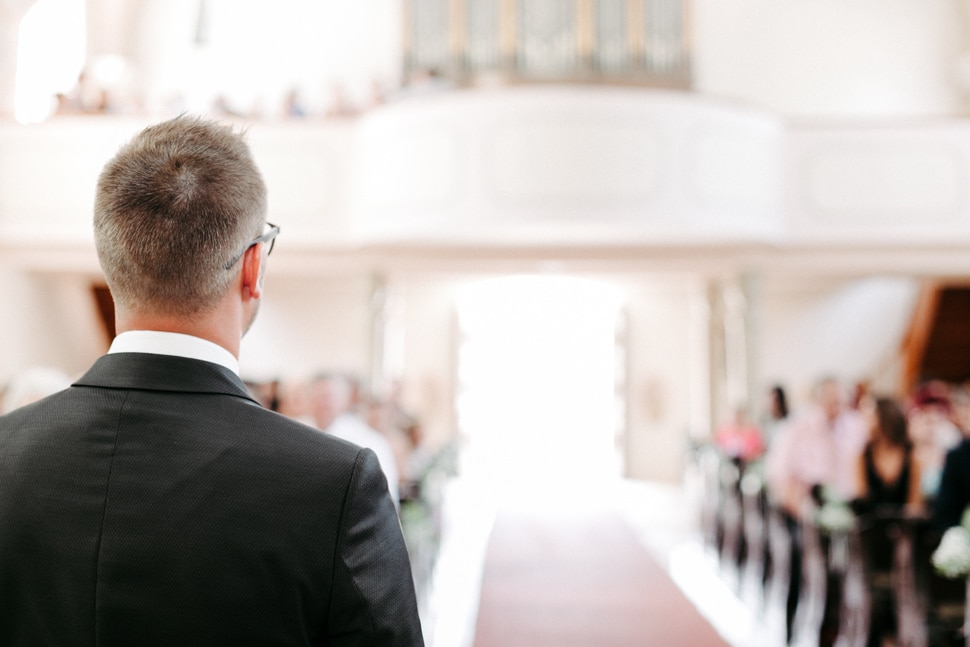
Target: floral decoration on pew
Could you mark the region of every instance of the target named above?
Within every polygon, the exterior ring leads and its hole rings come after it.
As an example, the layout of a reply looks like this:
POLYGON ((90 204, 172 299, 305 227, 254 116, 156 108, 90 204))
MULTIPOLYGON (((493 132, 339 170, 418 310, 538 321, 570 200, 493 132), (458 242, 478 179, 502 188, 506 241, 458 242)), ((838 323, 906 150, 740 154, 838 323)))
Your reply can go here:
POLYGON ((765 487, 766 475, 765 462, 761 457, 746 463, 743 470, 740 485, 742 493, 749 495, 755 495, 765 487))
POLYGON ((847 533, 856 527, 857 517, 847 500, 840 496, 831 487, 823 487, 821 491, 820 504, 815 514, 815 523, 822 530, 829 533, 847 533))
POLYGON ((970 575, 970 507, 963 514, 960 525, 951 527, 944 532, 939 545, 930 558, 935 569, 942 575, 949 578, 958 578, 970 575))

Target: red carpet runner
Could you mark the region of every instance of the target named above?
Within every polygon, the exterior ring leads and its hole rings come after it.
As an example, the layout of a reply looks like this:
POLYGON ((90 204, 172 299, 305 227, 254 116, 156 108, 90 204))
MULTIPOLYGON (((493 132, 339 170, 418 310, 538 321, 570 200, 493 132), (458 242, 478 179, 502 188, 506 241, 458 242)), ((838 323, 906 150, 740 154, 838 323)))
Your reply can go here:
POLYGON ((504 514, 498 516, 486 553, 475 647, 687 647, 726 647, 726 643, 690 603, 666 573, 643 548, 632 531, 621 519, 609 513, 570 517, 504 514))

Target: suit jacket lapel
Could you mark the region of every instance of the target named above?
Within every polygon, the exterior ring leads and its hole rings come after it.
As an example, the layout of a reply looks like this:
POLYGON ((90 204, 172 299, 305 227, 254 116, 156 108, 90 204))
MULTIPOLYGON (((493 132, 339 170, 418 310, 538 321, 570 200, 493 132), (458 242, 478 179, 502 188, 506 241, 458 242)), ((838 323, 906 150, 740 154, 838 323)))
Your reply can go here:
POLYGON ((116 353, 103 355, 74 385, 78 386, 161 391, 221 394, 244 398, 256 403, 249 395, 243 382, 234 372, 220 365, 205 361, 175 356, 141 353, 116 353))

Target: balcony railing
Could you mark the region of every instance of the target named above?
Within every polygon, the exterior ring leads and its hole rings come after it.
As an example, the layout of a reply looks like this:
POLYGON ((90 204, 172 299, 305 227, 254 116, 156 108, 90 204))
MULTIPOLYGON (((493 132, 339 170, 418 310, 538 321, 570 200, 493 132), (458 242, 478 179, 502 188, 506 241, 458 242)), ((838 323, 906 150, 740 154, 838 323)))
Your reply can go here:
POLYGON ((690 84, 689 26, 687 0, 405 0, 405 79, 414 79, 430 74, 461 84, 472 84, 484 79, 514 82, 610 82, 685 88, 690 84))

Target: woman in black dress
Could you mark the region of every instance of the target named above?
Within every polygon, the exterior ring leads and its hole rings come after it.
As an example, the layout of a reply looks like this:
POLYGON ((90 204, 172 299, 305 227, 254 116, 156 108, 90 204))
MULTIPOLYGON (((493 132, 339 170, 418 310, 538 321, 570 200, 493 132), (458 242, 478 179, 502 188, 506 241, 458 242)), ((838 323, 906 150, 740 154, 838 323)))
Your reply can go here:
POLYGON ((874 512, 900 513, 905 506, 919 506, 922 502, 920 483, 920 467, 914 456, 913 446, 909 436, 906 416, 899 404, 891 398, 878 397, 865 399, 859 408, 868 423, 870 438, 859 461, 857 475, 857 492, 864 509, 874 512))
POLYGON ((893 526, 908 511, 922 506, 921 472, 908 431, 907 419, 900 405, 894 399, 882 397, 869 397, 860 402, 860 410, 867 422, 871 436, 858 462, 857 475, 858 498, 855 506, 860 515, 860 526, 872 603, 867 646, 881 646, 884 637, 895 633, 896 626, 892 585, 893 540, 889 535, 893 526))

